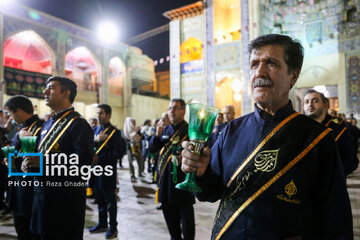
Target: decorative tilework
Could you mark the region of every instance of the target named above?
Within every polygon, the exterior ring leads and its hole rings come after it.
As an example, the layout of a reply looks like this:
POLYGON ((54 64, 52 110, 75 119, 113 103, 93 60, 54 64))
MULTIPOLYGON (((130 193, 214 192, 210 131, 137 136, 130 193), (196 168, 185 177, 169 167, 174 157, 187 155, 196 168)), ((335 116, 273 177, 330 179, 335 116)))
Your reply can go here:
POLYGON ((56 52, 57 46, 57 32, 44 26, 39 25, 30 23, 30 22, 19 19, 4 15, 4 24, 3 22, 4 30, 4 40, 5 40, 12 35, 22 31, 31 30, 35 32, 51 47, 54 52, 56 52))
POLYGON ((360 57, 360 52, 356 52, 358 53, 351 54, 347 54, 346 57, 346 79, 347 85, 346 83, 347 89, 347 107, 348 113, 352 113, 359 114, 360 112, 360 57))
POLYGON ((216 45, 214 51, 215 49, 215 67, 216 71, 224 70, 225 69, 240 68, 242 63, 240 55, 241 49, 241 45, 239 41, 233 41, 233 42, 222 44, 216 45))

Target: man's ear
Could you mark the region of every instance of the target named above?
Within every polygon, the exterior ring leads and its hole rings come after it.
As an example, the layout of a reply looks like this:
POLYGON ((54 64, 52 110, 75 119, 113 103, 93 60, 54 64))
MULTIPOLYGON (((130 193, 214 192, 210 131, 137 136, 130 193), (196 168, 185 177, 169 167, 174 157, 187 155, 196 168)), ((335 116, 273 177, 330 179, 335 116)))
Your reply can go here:
POLYGON ((291 90, 294 85, 295 85, 298 78, 300 74, 300 70, 294 70, 291 74, 292 76, 290 84, 290 88, 291 90))
POLYGON ((68 89, 63 92, 65 92, 65 96, 70 100, 70 93, 71 93, 69 89, 68 89))

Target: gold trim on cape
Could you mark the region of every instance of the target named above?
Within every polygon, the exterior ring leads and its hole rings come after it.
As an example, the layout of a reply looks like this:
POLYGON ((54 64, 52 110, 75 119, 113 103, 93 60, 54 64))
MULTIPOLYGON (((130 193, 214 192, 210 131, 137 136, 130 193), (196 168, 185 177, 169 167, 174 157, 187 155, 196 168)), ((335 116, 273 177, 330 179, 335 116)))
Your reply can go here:
MULTIPOLYGON (((32 128, 38 121, 39 120, 37 120, 33 122, 27 131, 27 132, 31 132, 32 128)), ((34 134, 33 136, 35 136, 34 134)))
POLYGON ((61 120, 66 116, 72 112, 74 111, 72 109, 66 112, 58 119, 47 133, 45 137, 44 137, 39 145, 38 149, 40 149, 43 144, 50 134, 51 132, 54 128, 60 121, 61 120))
POLYGON ((333 118, 331 118, 325 125, 327 128, 328 126, 333 120, 333 118))
POLYGON ((335 141, 339 141, 338 140, 345 131, 347 129, 345 126, 335 139, 335 141))
POLYGON ((41 129, 41 127, 37 128, 33 135, 34 136, 38 135, 37 134, 41 129))
MULTIPOLYGON (((59 134, 55 139, 51 145, 46 151, 44 155, 45 157, 48 154, 55 145, 60 138, 71 124, 74 120, 80 117, 81 116, 77 116, 73 118, 72 118, 62 130, 59 134)), ((39 148, 40 150, 40 147, 39 148)))
MULTIPOLYGON (((95 155, 97 155, 107 143, 115 132, 116 130, 116 128, 114 128, 108 137, 104 142, 99 148, 96 152, 95 155)), ((104 135, 105 133, 109 127, 103 132, 104 135)))
MULTIPOLYGON (((165 168, 169 162, 173 154, 170 154, 170 155, 166 161, 163 167, 160 172, 159 177, 160 179, 162 175, 165 169, 165 168)), ((188 134, 187 134, 181 139, 180 143, 182 143, 188 136, 188 134)))

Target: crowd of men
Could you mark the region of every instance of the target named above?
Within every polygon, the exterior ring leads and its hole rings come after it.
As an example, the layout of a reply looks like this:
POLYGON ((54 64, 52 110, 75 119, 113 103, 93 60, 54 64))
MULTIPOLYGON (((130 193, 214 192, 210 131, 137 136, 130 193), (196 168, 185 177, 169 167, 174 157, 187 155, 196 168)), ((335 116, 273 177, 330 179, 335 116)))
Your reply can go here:
MULTIPOLYGON (((39 157, 27 155, 15 156, 10 162, 8 156, 2 156, 1 175, 3 184, 10 168, 12 173, 24 173, 23 176, 10 176, 10 181, 32 181, 38 183, 30 186, 11 185, 7 194, 7 207, 14 214, 14 225, 19 239, 82 239, 85 219, 86 188, 91 188, 98 207, 98 223, 89 230, 90 234, 104 232, 107 239, 116 238, 118 234, 116 190, 118 185, 117 170, 118 161, 127 153, 131 181, 144 177, 145 170, 152 175, 158 187, 157 196, 171 239, 195 239, 195 216, 194 211, 195 197, 201 201, 220 202, 212 232, 212 239, 353 239, 352 213, 345 178, 358 167, 357 151, 360 134, 353 117, 348 121, 329 114, 329 101, 323 94, 311 89, 304 94, 304 115, 294 111, 288 94, 298 79, 303 61, 303 49, 300 43, 285 35, 269 34, 254 39, 249 45, 251 86, 255 105, 252 113, 237 118, 233 105, 225 106, 217 117, 216 122, 207 144, 202 150, 200 155, 193 153, 194 145, 188 138, 188 124, 185 120, 186 104, 183 99, 172 99, 166 112, 157 121, 146 120, 141 128, 137 126, 135 118, 127 117, 121 131, 111 124, 112 110, 108 104, 98 104, 96 117, 87 121, 72 107, 77 91, 77 86, 71 79, 60 77, 49 77, 44 93, 46 105, 52 110, 46 121, 40 119, 34 112, 34 106, 26 96, 12 96, 4 105, 8 117, 0 129, 1 145, 13 145, 19 154, 25 150, 23 139, 29 136, 37 136, 36 152, 43 154, 43 162, 39 157), (188 172, 196 172, 197 181, 203 192, 193 193, 175 188, 176 184, 183 181, 188 172), (134 158, 137 163, 137 178, 135 173, 134 158)), ((4 193, 6 186, 1 185, 0 202, 5 208, 4 193)))

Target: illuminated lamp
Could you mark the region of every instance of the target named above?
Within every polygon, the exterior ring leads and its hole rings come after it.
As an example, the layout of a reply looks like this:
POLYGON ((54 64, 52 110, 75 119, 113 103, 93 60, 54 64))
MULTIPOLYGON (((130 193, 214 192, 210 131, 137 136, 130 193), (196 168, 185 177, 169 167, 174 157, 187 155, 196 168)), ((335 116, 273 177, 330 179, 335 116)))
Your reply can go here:
POLYGON ((79 61, 78 63, 77 61, 76 67, 82 70, 83 71, 84 71, 89 68, 89 64, 83 61, 79 61))
POLYGON ((234 100, 237 101, 241 101, 242 97, 239 93, 236 93, 234 96, 234 100))
POLYGON ((319 85, 317 86, 316 86, 312 89, 316 90, 316 91, 324 94, 326 90, 326 86, 324 85, 319 85))
POLYGON ((116 41, 118 37, 118 28, 115 24, 110 21, 105 21, 101 23, 100 23, 97 28, 98 37, 102 42, 109 43, 116 41))

